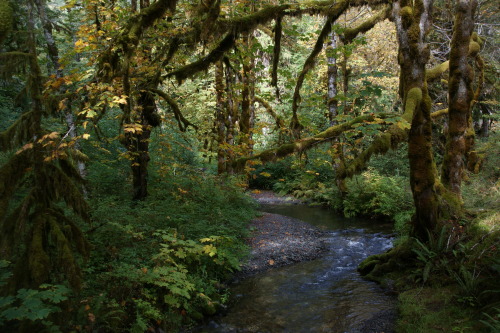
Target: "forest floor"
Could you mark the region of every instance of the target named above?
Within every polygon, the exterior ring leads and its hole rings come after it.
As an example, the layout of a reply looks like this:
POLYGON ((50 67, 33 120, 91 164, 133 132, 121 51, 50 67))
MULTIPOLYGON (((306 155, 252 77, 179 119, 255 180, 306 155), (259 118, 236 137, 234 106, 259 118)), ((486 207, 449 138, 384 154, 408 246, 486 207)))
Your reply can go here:
MULTIPOLYGON (((251 250, 250 256, 246 264, 242 267, 242 271, 236 275, 236 280, 240 280, 247 277, 270 269, 304 261, 315 259, 324 254, 327 248, 325 242, 325 232, 307 223, 297 219, 277 214, 262 213, 262 215, 254 219, 249 223, 250 237, 246 240, 251 250)), ((277 195, 270 191, 261 191, 258 193, 251 193, 252 197, 259 203, 272 204, 301 204, 300 200, 294 199, 291 197, 282 197, 277 195)))

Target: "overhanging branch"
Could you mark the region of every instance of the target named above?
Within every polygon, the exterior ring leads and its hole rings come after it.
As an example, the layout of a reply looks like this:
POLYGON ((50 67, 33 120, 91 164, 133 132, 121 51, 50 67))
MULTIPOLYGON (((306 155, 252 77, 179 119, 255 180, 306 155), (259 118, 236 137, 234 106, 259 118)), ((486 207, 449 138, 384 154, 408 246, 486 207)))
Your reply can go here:
POLYGON ((318 144, 326 142, 334 139, 344 132, 353 128, 355 124, 356 124, 368 121, 373 121, 376 115, 371 114, 359 116, 345 123, 333 126, 322 132, 314 136, 302 139, 300 139, 290 143, 284 144, 276 148, 269 149, 255 155, 238 159, 234 162, 237 170, 241 170, 247 161, 255 160, 259 160, 263 162, 267 162, 282 158, 297 152, 302 152, 312 148, 318 144))
POLYGON ((198 128, 197 126, 193 124, 183 116, 175 100, 174 100, 164 92, 158 89, 148 89, 152 92, 156 94, 162 98, 170 107, 178 124, 180 130, 184 132, 188 128, 186 127, 191 126, 197 130, 198 128))

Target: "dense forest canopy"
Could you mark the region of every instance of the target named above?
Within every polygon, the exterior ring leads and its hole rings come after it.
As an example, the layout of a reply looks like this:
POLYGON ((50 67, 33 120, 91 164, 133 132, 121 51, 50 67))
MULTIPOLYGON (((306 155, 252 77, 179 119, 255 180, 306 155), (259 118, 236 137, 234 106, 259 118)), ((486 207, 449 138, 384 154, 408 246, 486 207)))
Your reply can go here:
MULTIPOLYGON (((66 0, 0 0, 0 229, 4 296, 5 306, 17 306, 17 313, 1 313, 0 324, 21 330, 61 325, 69 312, 75 323, 82 320, 70 303, 76 299, 103 306, 100 328, 120 331, 119 322, 142 332, 155 320, 166 327, 177 327, 187 317, 195 319, 216 310, 218 281, 237 268, 242 251, 243 221, 250 219, 253 207, 240 188, 263 185, 325 203, 347 215, 373 213, 360 207, 370 202, 376 213, 394 218, 412 239, 427 245, 443 230, 458 243, 462 222, 472 217, 463 188, 464 182, 495 162, 498 112, 498 4, 492 0, 413 0, 260 1, 244 0, 66 0), (354 197, 354 193, 382 183, 387 187, 401 189, 400 210, 384 209, 382 197, 354 197), (32 290, 41 310, 31 317, 26 312, 20 290, 32 290), (125 278, 127 270, 137 271, 122 288, 110 287, 113 279, 125 278), (379 162, 385 165, 391 179, 373 173, 379 162), (102 286, 109 288, 107 301, 99 300, 102 286), (367 187, 356 189, 359 179, 369 179, 367 187), (71 288, 78 296, 68 299, 71 288), (380 162, 381 154, 391 156, 380 162)), ((498 194, 484 207, 493 210, 492 221, 498 218, 498 194)), ((498 178, 498 166, 487 178, 498 178)), ((498 181, 491 186, 498 193, 498 181)))

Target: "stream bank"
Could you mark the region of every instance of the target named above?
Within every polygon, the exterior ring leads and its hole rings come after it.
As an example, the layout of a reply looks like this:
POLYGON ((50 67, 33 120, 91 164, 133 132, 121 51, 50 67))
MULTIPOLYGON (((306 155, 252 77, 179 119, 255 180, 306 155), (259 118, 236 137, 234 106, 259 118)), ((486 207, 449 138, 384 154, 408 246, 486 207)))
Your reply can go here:
POLYGON ((293 199, 277 196, 271 192, 260 192, 251 194, 261 205, 261 209, 266 213, 250 222, 251 236, 247 241, 252 250, 251 257, 231 287, 231 304, 226 313, 213 317, 206 326, 196 329, 195 332, 254 332, 267 333, 284 332, 374 333, 393 333, 397 315, 395 298, 375 284, 360 277, 356 270, 357 265, 369 255, 383 252, 392 246, 389 226, 374 225, 373 221, 345 219, 323 209, 308 207, 293 199))
MULTIPOLYGON (((250 236, 246 241, 251 250, 249 259, 240 272, 235 275, 235 282, 267 270, 299 262, 316 259, 325 253, 327 249, 326 240, 327 232, 298 219, 278 214, 262 212, 262 215, 252 220, 249 224, 250 236)), ((302 204, 302 201, 286 196, 279 196, 270 191, 256 191, 250 195, 261 205, 277 204, 282 205, 295 205, 302 204)))

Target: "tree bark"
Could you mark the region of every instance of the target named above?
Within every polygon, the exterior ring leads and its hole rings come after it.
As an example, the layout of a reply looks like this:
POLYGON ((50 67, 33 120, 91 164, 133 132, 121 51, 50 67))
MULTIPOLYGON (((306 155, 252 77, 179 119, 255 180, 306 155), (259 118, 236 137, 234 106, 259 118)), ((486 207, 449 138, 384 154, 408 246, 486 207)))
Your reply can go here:
POLYGON ((216 101, 216 106, 215 127, 217 142, 217 166, 218 174, 221 174, 227 171, 226 164, 227 160, 226 151, 227 147, 225 147, 226 143, 226 129, 225 131, 226 114, 227 110, 226 105, 227 105, 224 101, 224 85, 223 81, 224 77, 224 70, 222 61, 218 61, 215 65, 215 79, 216 101))
POLYGON ((121 142, 128 151, 129 157, 131 162, 131 166, 133 181, 133 200, 142 200, 146 198, 148 194, 148 167, 150 159, 149 152, 149 143, 152 129, 160 124, 160 118, 156 111, 156 103, 153 94, 146 89, 141 89, 136 102, 136 111, 123 127, 125 132, 121 142))
POLYGON ((400 80, 400 92, 402 96, 405 113, 413 111, 413 116, 408 141, 408 150, 410 169, 410 181, 416 212, 412 220, 412 236, 426 242, 428 238, 428 232, 434 230, 438 223, 440 216, 439 194, 436 180, 437 174, 432 152, 431 101, 428 92, 425 77, 425 67, 430 55, 429 47, 424 40, 429 30, 431 23, 432 0, 421 0, 411 1, 403 0, 394 3, 394 16, 399 44, 399 53, 398 58, 401 69, 400 80))
POLYGON ((473 72, 471 67, 468 62, 469 47, 472 33, 474 26, 474 15, 477 2, 473 0, 457 0, 456 13, 451 45, 449 69, 450 70, 449 89, 449 126, 445 156, 444 155, 442 175, 441 179, 444 186, 453 193, 461 202, 461 182, 463 177, 464 167, 464 156, 466 152, 466 132, 471 126, 470 120, 471 105, 474 95, 472 84, 473 78, 473 72))
POLYGON ((251 155, 253 150, 253 130, 255 111, 253 103, 255 92, 255 75, 254 71, 255 61, 254 56, 251 50, 254 38, 252 33, 248 33, 243 36, 243 46, 245 47, 242 64, 243 68, 242 85, 242 89, 241 93, 242 99, 241 105, 240 128, 240 143, 242 146, 245 155, 251 155))
POLYGON ((338 73, 337 60, 333 53, 337 47, 338 37, 336 33, 332 32, 330 34, 326 49, 327 57, 327 65, 328 63, 327 71, 328 81, 327 86, 328 88, 327 97, 328 117, 330 122, 330 126, 333 126, 337 124, 336 118, 338 114, 337 87, 337 81, 338 73))

